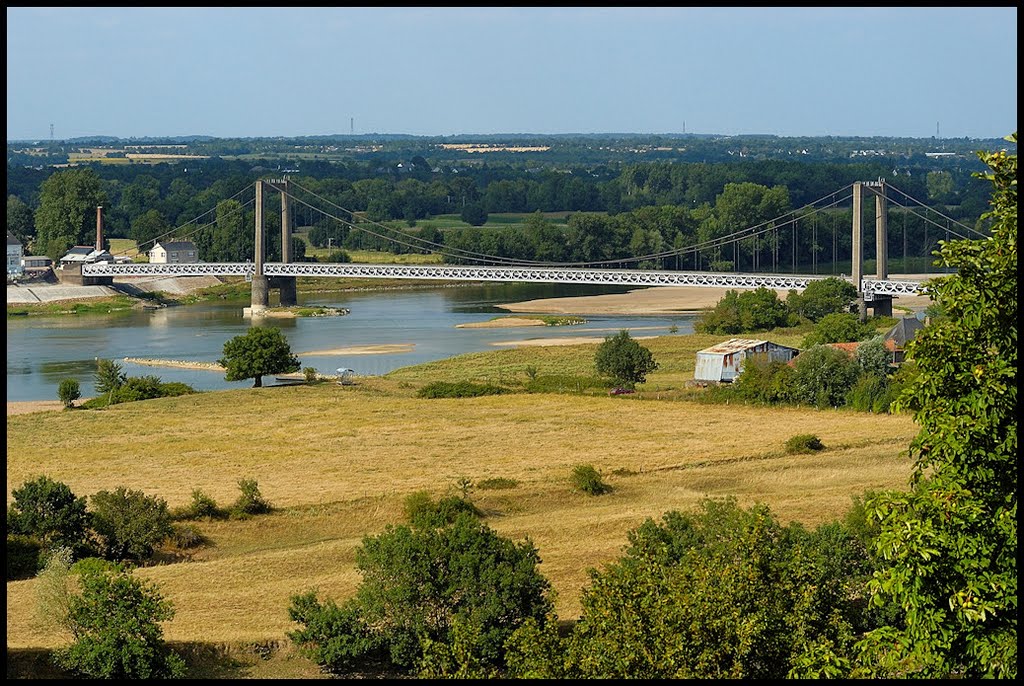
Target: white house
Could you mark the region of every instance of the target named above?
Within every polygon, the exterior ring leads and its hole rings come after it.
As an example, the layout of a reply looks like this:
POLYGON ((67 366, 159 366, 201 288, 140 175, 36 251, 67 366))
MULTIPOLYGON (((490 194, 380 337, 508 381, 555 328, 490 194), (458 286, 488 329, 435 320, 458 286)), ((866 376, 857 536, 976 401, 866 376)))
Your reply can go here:
POLYGON ((23 274, 22 260, 24 255, 24 250, 21 242, 8 231, 7 234, 7 272, 8 276, 19 276, 23 274))
POLYGON ((788 362, 799 353, 798 349, 780 345, 764 340, 744 339, 734 338, 698 352, 696 362, 694 378, 696 382, 732 382, 738 377, 746 360, 754 355, 763 355, 772 361, 788 362))
POLYGON ((104 262, 113 262, 115 258, 106 250, 99 250, 92 246, 73 246, 60 260, 60 267, 62 268, 68 265, 75 265, 90 264, 104 262))
POLYGON ((170 264, 193 263, 199 262, 197 248, 191 240, 173 240, 165 243, 157 242, 148 254, 150 263, 170 264))

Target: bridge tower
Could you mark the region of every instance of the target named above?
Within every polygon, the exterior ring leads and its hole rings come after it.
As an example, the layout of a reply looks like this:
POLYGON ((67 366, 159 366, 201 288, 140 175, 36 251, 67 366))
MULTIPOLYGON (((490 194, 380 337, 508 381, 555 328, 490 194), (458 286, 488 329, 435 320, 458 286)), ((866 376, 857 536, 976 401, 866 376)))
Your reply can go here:
POLYGON ((255 215, 255 273, 252 279, 250 313, 258 314, 269 306, 269 292, 271 288, 279 289, 281 306, 293 306, 297 304, 296 278, 292 277, 277 276, 272 278, 265 276, 263 267, 266 257, 266 247, 263 208, 264 185, 280 192, 281 197, 282 263, 289 263, 293 262, 292 233, 289 190, 287 178, 278 180, 256 180, 255 215))
POLYGON ((888 280, 887 219, 887 201, 885 180, 880 180, 875 182, 854 182, 853 187, 853 202, 852 279, 857 289, 857 302, 859 318, 862 322, 866 321, 868 306, 872 308, 876 316, 892 316, 892 296, 864 292, 862 282, 864 274, 863 225, 863 197, 865 188, 875 195, 876 279, 881 280, 888 280))

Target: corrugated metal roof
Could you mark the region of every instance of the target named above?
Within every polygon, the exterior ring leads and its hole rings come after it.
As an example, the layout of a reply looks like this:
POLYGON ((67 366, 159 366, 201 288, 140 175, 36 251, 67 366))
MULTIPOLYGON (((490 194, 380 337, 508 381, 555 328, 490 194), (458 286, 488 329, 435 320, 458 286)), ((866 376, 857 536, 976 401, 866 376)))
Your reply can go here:
POLYGON ((728 354, 746 350, 767 344, 768 341, 762 340, 733 338, 700 351, 700 353, 721 354, 728 354))

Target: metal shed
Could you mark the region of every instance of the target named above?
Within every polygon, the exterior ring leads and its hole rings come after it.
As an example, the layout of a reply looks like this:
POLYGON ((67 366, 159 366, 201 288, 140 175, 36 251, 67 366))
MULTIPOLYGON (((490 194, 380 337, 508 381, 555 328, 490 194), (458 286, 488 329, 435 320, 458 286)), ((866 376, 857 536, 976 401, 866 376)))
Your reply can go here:
POLYGON ((696 360, 694 379, 699 382, 733 382, 741 371, 744 361, 754 355, 767 355, 769 360, 787 362, 800 353, 798 349, 780 345, 764 340, 734 338, 698 352, 696 360))

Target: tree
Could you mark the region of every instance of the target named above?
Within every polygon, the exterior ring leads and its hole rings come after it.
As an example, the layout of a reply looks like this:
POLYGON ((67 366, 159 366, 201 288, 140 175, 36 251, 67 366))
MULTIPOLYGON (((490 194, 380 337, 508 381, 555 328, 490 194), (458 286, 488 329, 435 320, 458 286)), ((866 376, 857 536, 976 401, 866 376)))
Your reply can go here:
MULTIPOLYGON (((293 597, 288 615, 303 626, 288 636, 317 662, 335 672, 345 672, 369 657, 380 657, 399 667, 438 670, 437 660, 445 651, 438 651, 436 643, 459 648, 464 663, 503 667, 505 640, 527 619, 541 620, 553 607, 546 595, 550 585, 538 571, 539 557, 530 541, 519 544, 498 535, 469 512, 460 512, 445 526, 391 526, 376 538, 366 537, 355 555, 363 580, 354 597, 339 607, 332 600, 320 601, 313 591, 293 597), (470 646, 458 639, 467 632, 473 636, 470 646)), ((447 674, 458 670, 450 653, 440 660, 448 665, 447 674)))
POLYGON ((262 375, 297 372, 301 367, 299 360, 291 353, 289 344, 279 329, 275 327, 251 327, 247 333, 233 338, 225 343, 223 349, 224 357, 217 362, 227 370, 225 378, 228 381, 237 381, 254 378, 253 387, 262 387, 262 375))
POLYGON ((821 408, 843 406, 846 396, 860 372, 859 364, 844 351, 825 345, 814 345, 797 356, 793 361, 794 371, 790 380, 790 390, 789 397, 796 402, 815 406, 821 408))
POLYGON ((796 314, 807 318, 816 323, 828 314, 848 312, 857 295, 856 287, 846 280, 835 277, 829 277, 824 279, 810 281, 802 292, 790 291, 786 301, 787 306, 796 314))
POLYGON ((135 240, 139 250, 145 252, 153 247, 159 238, 164 238, 171 228, 159 210, 151 209, 139 215, 132 221, 130 235, 135 240))
POLYGON ((40 204, 35 214, 35 221, 39 251, 56 261, 72 246, 91 243, 95 233, 96 207, 106 204, 99 177, 90 168, 76 168, 54 172, 40 187, 40 204))
POLYGON ((79 382, 73 378, 66 378, 61 381, 58 387, 58 397, 66 409, 73 407, 75 401, 81 397, 79 382))
MULTIPOLYGON (((861 668, 865 675, 931 678, 1016 678, 1017 666, 1017 380, 1017 154, 1002 151, 978 154, 992 171, 982 175, 994 185, 990 211, 984 215, 992 230, 990 239, 942 242, 937 264, 958 269, 954 275, 933 280, 926 286, 928 294, 941 305, 946 315, 921 331, 907 346, 907 357, 917 365, 917 374, 897 399, 896 408, 912 411, 921 429, 910 446, 915 465, 909 492, 881 493, 867 502, 868 513, 880 524, 876 550, 889 562, 872 583, 875 602, 892 604, 904 610, 900 622, 872 631, 860 642, 861 668)), ((1016 145, 1016 132, 1006 139, 1016 145)))
POLYGON ((100 491, 91 497, 92 528, 100 539, 105 557, 112 560, 141 560, 152 556, 154 547, 171 534, 171 516, 165 501, 154 496, 148 496, 141 491, 127 489, 121 486, 112 491, 100 491))
POLYGON ((791 675, 806 652, 817 645, 846 644, 849 635, 870 625, 873 620, 860 601, 872 564, 864 545, 849 527, 830 523, 810 532, 798 524, 781 525, 765 504, 742 510, 732 498, 720 501, 704 499, 695 513, 667 512, 659 522, 649 519, 628 534, 629 544, 623 556, 600 571, 591 570, 591 586, 583 593, 581 618, 563 640, 553 633, 553 615, 542 624, 528 623, 511 638, 508 658, 513 677, 673 679, 781 679, 791 675))
POLYGON ((7 229, 25 246, 35 234, 34 222, 32 210, 18 197, 10 194, 7 199, 7 229))
POLYGON ((650 351, 632 338, 627 330, 624 329, 614 336, 606 336, 604 342, 599 345, 595 355, 595 365, 599 375, 608 376, 617 382, 632 387, 645 381, 647 374, 657 369, 659 365, 654 359, 650 351))
POLYGON ((475 202, 465 205, 462 209, 460 215, 461 220, 473 226, 481 226, 487 222, 488 214, 481 203, 475 202))
POLYGON ((803 347, 809 348, 815 345, 838 343, 857 342, 874 336, 876 332, 875 326, 870 323, 861 323, 857 314, 835 312, 823 316, 817 323, 813 331, 805 337, 802 343, 803 347))
POLYGON ((88 520, 85 497, 76 497, 67 485, 43 475, 34 480, 26 482, 12 492, 14 501, 8 509, 7 525, 10 532, 36 537, 47 547, 61 546, 73 549, 84 541, 88 520))
POLYGON ((82 677, 113 679, 145 679, 182 677, 185 673, 185 661, 165 644, 160 623, 172 619, 174 615, 173 604, 164 598, 155 583, 138 579, 123 567, 88 569, 81 575, 81 594, 71 597, 67 621, 74 640, 71 645, 56 652, 55 659, 60 666, 82 677))
POLYGON ((122 371, 122 366, 118 363, 108 359, 99 359, 97 362, 97 369, 94 375, 94 382, 95 390, 100 394, 107 394, 108 398, 108 404, 112 404, 114 393, 125 383, 127 376, 122 371))

